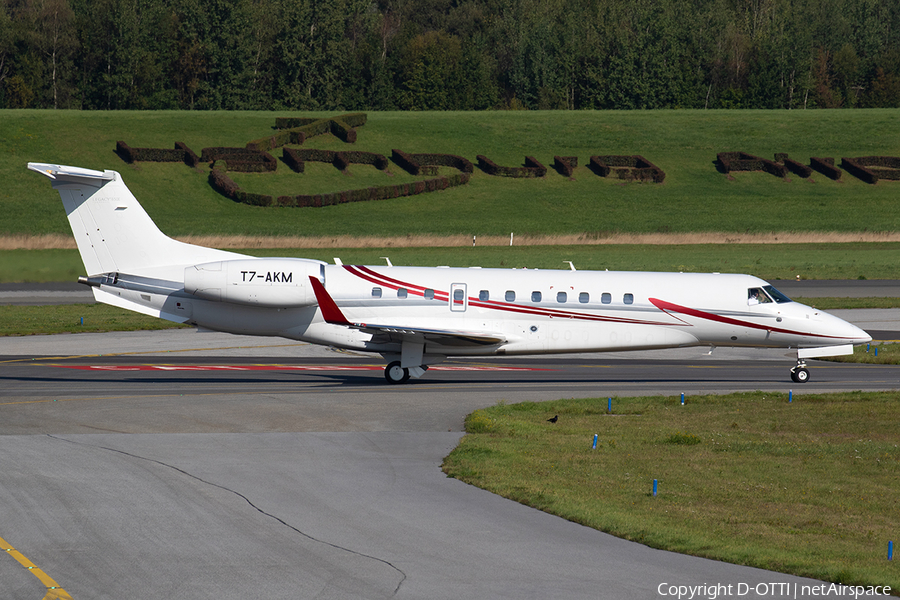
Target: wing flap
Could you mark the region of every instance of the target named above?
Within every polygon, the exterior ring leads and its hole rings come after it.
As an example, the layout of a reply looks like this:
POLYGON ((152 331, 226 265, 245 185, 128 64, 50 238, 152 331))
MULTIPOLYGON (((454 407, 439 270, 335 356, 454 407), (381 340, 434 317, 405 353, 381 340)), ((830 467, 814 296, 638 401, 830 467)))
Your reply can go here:
POLYGON ((456 347, 501 345, 508 341, 506 337, 491 333, 458 330, 436 329, 365 323, 348 323, 347 326, 373 335, 373 341, 380 342, 400 342, 404 341, 415 342, 427 342, 456 347))

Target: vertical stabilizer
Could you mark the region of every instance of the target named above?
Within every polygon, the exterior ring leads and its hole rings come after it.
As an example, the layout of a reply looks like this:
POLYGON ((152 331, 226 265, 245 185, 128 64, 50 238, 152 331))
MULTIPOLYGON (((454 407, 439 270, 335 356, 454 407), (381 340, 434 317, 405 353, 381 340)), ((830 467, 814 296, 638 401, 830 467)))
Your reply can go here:
POLYGON ((88 275, 95 275, 112 272, 139 273, 180 265, 189 265, 243 256, 238 254, 182 243, 170 238, 161 232, 124 183, 119 173, 114 171, 98 171, 66 166, 29 162, 28 168, 50 178, 54 189, 59 192, 88 275))

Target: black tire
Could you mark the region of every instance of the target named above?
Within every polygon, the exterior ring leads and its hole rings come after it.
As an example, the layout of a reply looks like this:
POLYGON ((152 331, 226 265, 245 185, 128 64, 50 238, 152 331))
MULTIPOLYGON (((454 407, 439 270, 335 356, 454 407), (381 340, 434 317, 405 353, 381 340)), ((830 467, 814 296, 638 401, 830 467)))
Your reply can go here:
POLYGON ((810 378, 810 374, 807 368, 796 368, 791 371, 791 377, 794 382, 802 384, 808 382, 810 378))
POLYGON ((407 382, 410 376, 408 368, 402 368, 400 361, 393 361, 386 366, 385 371, 385 377, 388 382, 392 384, 399 384, 407 382))

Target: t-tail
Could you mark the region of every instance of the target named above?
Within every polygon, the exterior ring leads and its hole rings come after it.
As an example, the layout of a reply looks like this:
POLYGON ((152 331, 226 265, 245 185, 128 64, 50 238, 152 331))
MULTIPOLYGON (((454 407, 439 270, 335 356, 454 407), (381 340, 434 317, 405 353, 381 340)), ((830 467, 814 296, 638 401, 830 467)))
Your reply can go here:
POLYGON ((244 256, 232 253, 179 242, 162 233, 125 184, 117 171, 99 171, 67 166, 39 163, 29 163, 28 168, 51 179, 53 188, 59 192, 87 274, 92 277, 110 273, 124 273, 148 276, 167 276, 162 271, 178 272, 174 267, 218 260, 226 260, 244 256))
POLYGON ((245 255, 188 244, 173 239, 162 233, 125 184, 120 174, 112 170, 99 171, 75 167, 41 163, 28 163, 28 168, 49 178, 61 197, 87 276, 79 278, 79 282, 92 286, 96 301, 179 322, 187 322, 190 317, 189 304, 172 297, 172 292, 183 289, 185 268, 192 265, 245 258, 245 255))

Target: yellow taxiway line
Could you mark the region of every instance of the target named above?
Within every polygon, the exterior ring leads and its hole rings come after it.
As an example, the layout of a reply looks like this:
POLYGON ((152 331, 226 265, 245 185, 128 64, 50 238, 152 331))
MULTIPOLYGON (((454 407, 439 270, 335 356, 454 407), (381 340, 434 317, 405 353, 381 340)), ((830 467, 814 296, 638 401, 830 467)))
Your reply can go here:
POLYGON ((24 567, 39 579, 47 588, 47 592, 42 600, 73 600, 71 595, 61 587, 48 575, 17 550, 0 537, 0 548, 19 562, 24 567))

